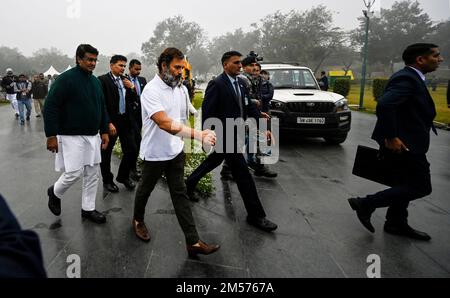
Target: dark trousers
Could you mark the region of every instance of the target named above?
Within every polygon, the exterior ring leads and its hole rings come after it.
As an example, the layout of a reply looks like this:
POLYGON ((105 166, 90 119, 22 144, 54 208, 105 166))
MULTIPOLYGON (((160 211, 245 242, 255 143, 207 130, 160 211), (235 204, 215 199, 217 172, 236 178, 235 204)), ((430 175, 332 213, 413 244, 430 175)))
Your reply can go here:
POLYGON ((406 224, 408 216, 408 209, 409 202, 429 195, 432 191, 430 171, 430 166, 425 154, 403 153, 396 158, 395 167, 400 168, 400 181, 398 185, 384 191, 372 195, 368 195, 364 200, 368 207, 373 208, 378 208, 389 207, 386 216, 386 221, 391 224, 406 224))
POLYGON ((184 174, 185 154, 181 153, 175 158, 168 161, 143 161, 142 177, 137 189, 135 200, 134 213, 134 219, 140 221, 144 221, 145 210, 148 200, 158 181, 164 172, 166 177, 172 201, 178 221, 185 235, 187 245, 192 245, 197 243, 199 239, 192 213, 190 203, 187 194, 186 186, 184 180, 184 174))
POLYGON ((225 160, 236 182, 247 212, 250 217, 262 218, 266 216, 264 209, 260 201, 253 178, 249 172, 244 156, 240 153, 231 154, 215 153, 210 154, 207 158, 187 179, 186 184, 194 189, 197 184, 203 177, 221 164, 225 160))
MULTIPOLYGON (((142 128, 136 128, 136 130, 134 134, 134 140, 136 148, 137 149, 135 153, 135 158, 136 162, 138 160, 140 147, 141 141, 142 139, 141 134, 142 128)), ((131 165, 131 171, 137 171, 137 164, 135 161, 135 163, 131 165)))
POLYGON ((101 152, 102 161, 100 165, 103 181, 104 184, 113 182, 114 175, 111 172, 111 158, 113 149, 118 137, 120 141, 123 154, 123 157, 120 163, 117 179, 122 180, 129 179, 129 175, 130 171, 136 163, 137 159, 137 151, 135 139, 135 131, 130 124, 126 115, 121 115, 117 122, 118 123, 113 123, 117 131, 117 135, 113 137, 110 136, 109 147, 101 152))

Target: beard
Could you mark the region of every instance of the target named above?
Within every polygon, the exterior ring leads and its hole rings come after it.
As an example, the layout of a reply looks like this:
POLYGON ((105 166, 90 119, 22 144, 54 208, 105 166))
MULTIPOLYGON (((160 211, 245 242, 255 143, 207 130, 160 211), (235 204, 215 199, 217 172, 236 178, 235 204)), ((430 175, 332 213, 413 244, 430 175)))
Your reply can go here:
POLYGON ((181 79, 181 75, 177 76, 173 76, 168 69, 166 71, 162 73, 162 80, 169 86, 173 88, 181 86, 182 83, 181 79))

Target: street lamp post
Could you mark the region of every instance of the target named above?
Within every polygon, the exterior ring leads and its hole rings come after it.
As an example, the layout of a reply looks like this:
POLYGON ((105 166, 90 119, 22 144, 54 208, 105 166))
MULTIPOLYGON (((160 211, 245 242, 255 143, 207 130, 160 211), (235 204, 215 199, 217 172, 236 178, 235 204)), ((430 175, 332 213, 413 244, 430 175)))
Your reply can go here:
POLYGON ((364 3, 367 9, 368 10, 363 10, 364 15, 366 20, 365 33, 365 39, 363 52, 363 56, 362 75, 361 81, 360 100, 359 109, 362 110, 364 109, 364 101, 365 85, 366 81, 367 63, 368 49, 369 37, 369 33, 370 17, 374 14, 371 10, 375 2, 375 0, 364 0, 364 3))

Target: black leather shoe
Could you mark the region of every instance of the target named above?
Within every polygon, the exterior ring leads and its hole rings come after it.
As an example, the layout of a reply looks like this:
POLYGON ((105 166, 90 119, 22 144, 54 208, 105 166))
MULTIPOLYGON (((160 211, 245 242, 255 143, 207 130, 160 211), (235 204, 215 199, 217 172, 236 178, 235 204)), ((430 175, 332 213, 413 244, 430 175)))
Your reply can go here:
POLYGON ((113 193, 117 193, 119 192, 119 188, 118 187, 114 182, 109 182, 111 183, 104 183, 103 185, 104 189, 105 189, 109 192, 113 193))
POLYGON ((274 223, 265 218, 257 218, 247 216, 247 222, 251 225, 256 227, 266 232, 270 232, 276 230, 278 226, 274 223))
POLYGON ((142 174, 138 171, 131 171, 130 174, 130 178, 133 180, 139 182, 142 176, 142 174))
POLYGON ((136 185, 132 180, 128 178, 128 179, 123 180, 119 179, 116 179, 116 181, 122 184, 124 184, 125 187, 129 190, 134 190, 136 186, 136 185))
POLYGON ((83 219, 84 218, 85 218, 95 223, 100 224, 106 223, 106 217, 101 213, 95 210, 93 211, 86 211, 82 210, 81 214, 83 219))
POLYGON ((431 236, 424 232, 418 231, 412 228, 407 224, 397 225, 386 223, 384 226, 384 231, 387 233, 394 235, 405 236, 412 239, 424 241, 429 241, 431 240, 431 236))
POLYGON ((48 197, 49 197, 48 206, 50 210, 54 215, 59 216, 61 213, 61 201, 54 193, 54 185, 53 185, 49 187, 47 191, 48 197))
POLYGON ((372 233, 375 233, 375 230, 373 226, 370 221, 372 213, 376 210, 365 206, 362 202, 360 198, 349 198, 348 201, 352 209, 356 211, 357 215, 358 218, 364 227, 372 233))

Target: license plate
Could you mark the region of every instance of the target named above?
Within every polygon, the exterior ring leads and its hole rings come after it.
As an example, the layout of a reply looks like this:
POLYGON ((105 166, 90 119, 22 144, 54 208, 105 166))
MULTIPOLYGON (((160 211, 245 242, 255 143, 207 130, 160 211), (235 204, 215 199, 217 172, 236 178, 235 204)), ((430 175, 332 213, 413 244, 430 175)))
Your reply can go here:
POLYGON ((297 123, 300 124, 325 124, 325 118, 310 118, 298 117, 297 119, 297 123))

